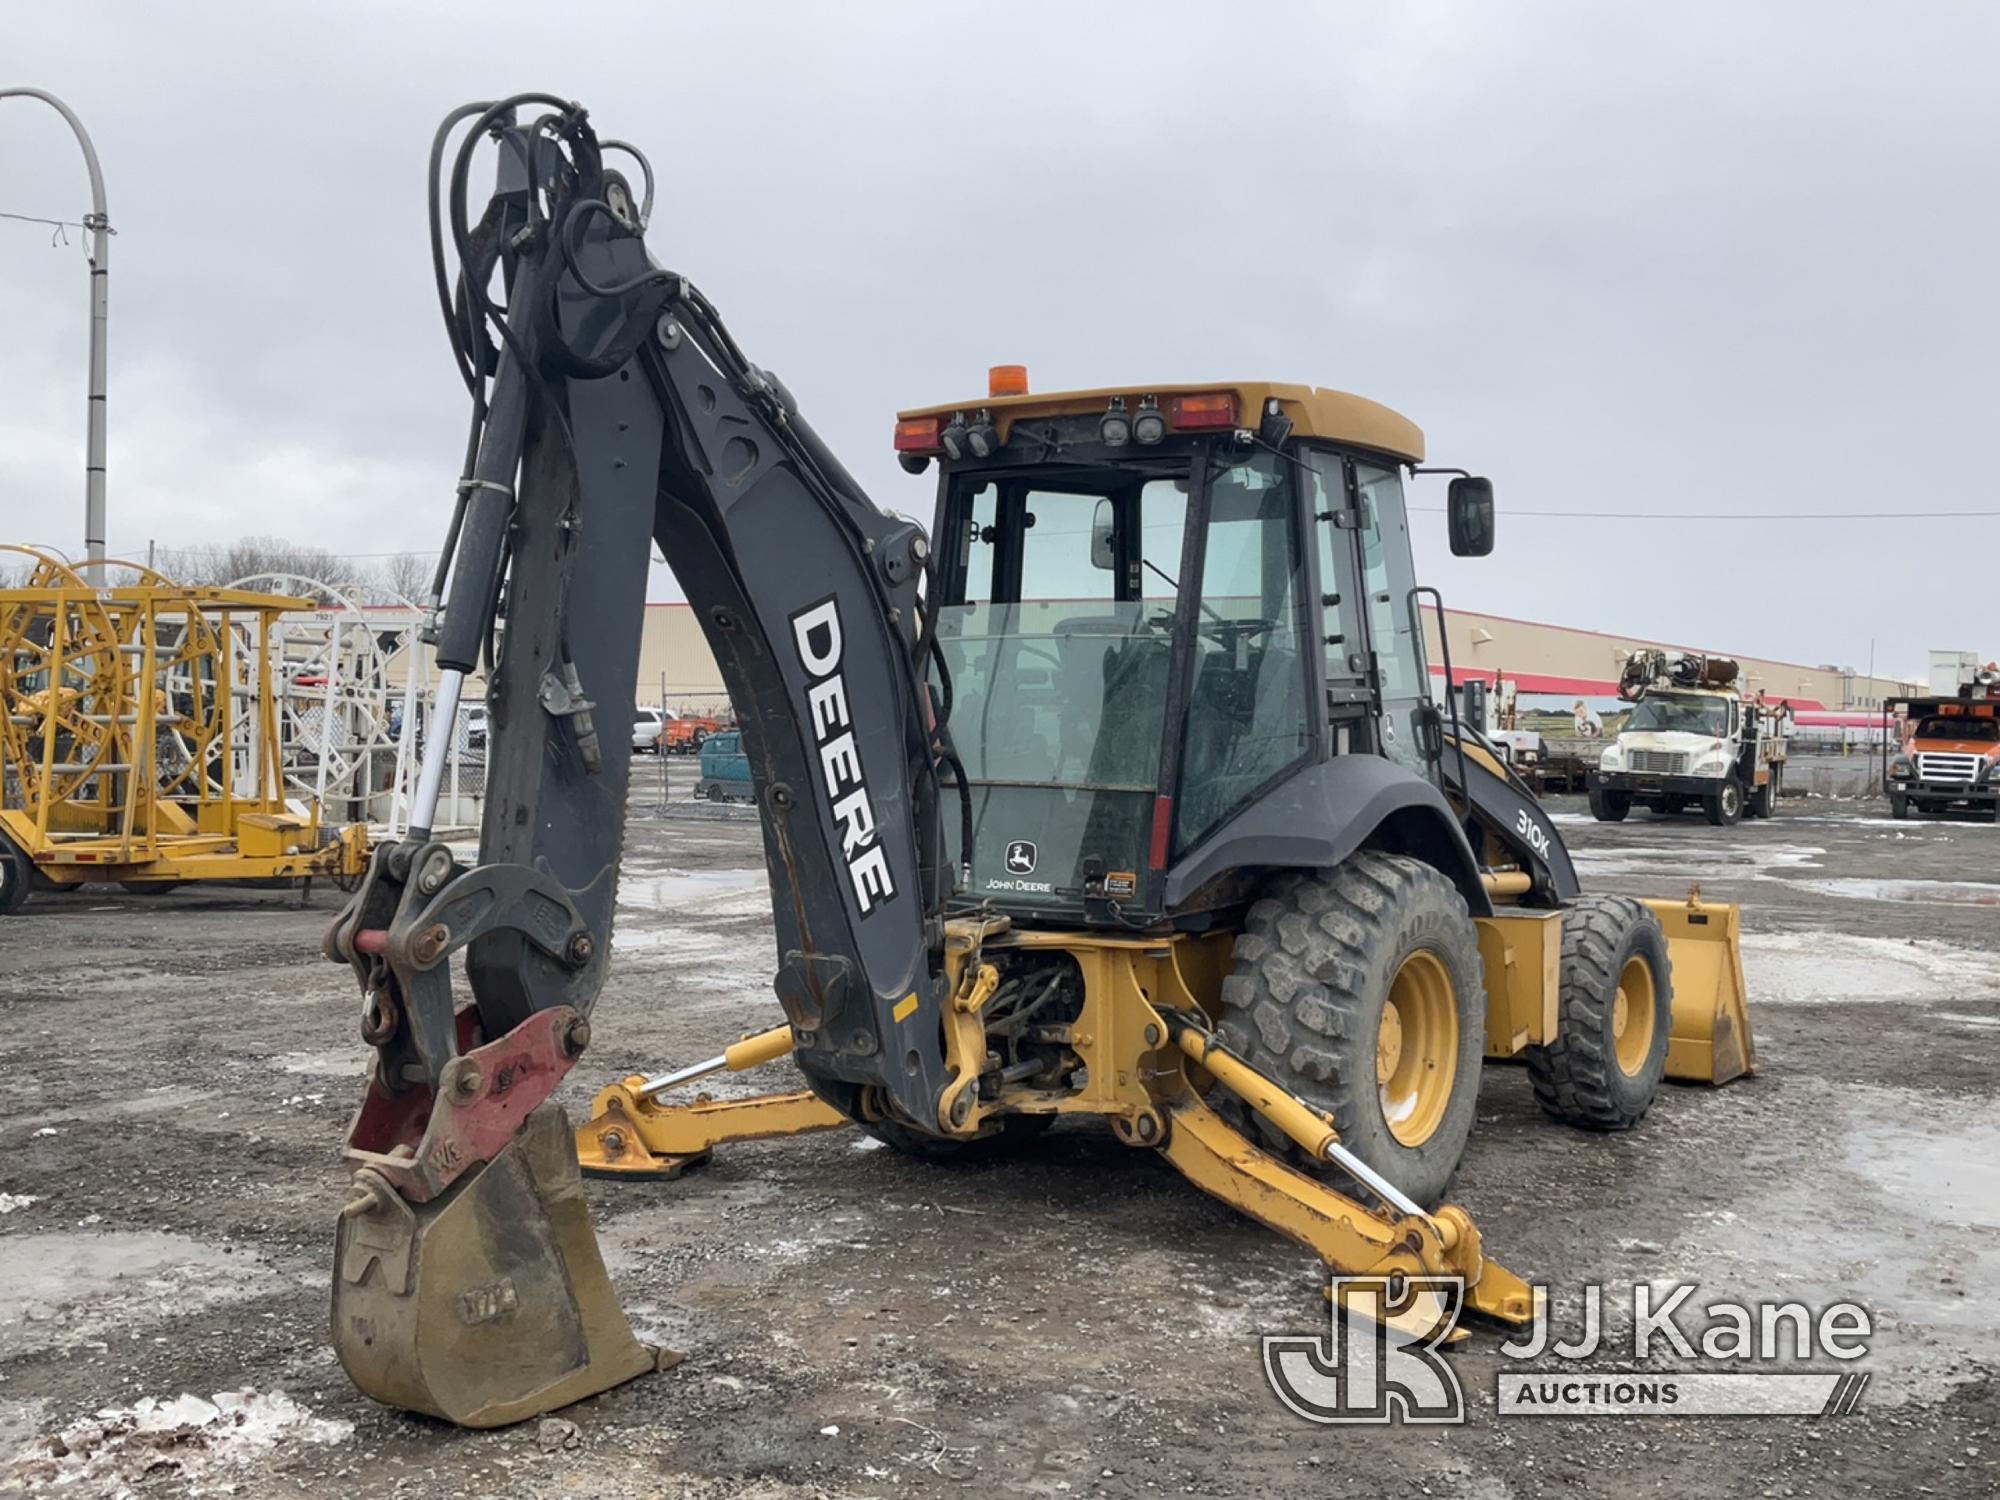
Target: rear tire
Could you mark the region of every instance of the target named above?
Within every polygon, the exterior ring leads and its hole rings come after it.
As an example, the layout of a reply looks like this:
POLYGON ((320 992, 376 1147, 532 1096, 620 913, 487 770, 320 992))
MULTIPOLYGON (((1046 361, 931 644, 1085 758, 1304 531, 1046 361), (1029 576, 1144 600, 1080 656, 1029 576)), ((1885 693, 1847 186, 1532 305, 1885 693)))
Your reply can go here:
POLYGON ((144 896, 154 896, 163 894, 176 888, 184 882, 177 880, 146 881, 138 880, 123 880, 118 883, 121 889, 130 894, 144 896))
POLYGON ((1739 822, 1743 813, 1744 799, 1741 784, 1732 777, 1726 777, 1718 790, 1704 798, 1704 810, 1709 824, 1717 826, 1732 826, 1739 822))
POLYGON ((1753 789, 1748 800, 1748 814, 1756 819, 1769 819, 1774 811, 1779 788, 1779 770, 1772 768, 1769 779, 1764 784, 1753 789))
POLYGON ((1629 792, 1612 791, 1593 784, 1588 790, 1588 799, 1591 812, 1598 821, 1619 822, 1625 819, 1631 808, 1631 796, 1629 792))
POLYGON ((0 916, 9 915, 19 910, 29 895, 32 879, 32 864, 12 841, 0 833, 0 916))
POLYGON ((1564 911, 1557 1037, 1550 1045, 1526 1048, 1525 1060, 1539 1105, 1553 1118, 1588 1129, 1621 1130, 1634 1126, 1650 1107, 1664 1074, 1671 1026, 1671 966, 1665 934, 1656 916, 1640 901, 1620 896, 1585 896, 1564 911))
MULTIPOLYGON (((1317 1109, 1332 1113, 1342 1144, 1421 1204, 1436 1205, 1457 1169, 1473 1124, 1484 1049, 1485 977, 1476 928, 1458 891, 1438 869, 1409 857, 1361 851, 1329 872, 1280 875, 1252 907, 1234 947, 1235 965, 1222 987, 1221 1040, 1230 1052, 1317 1109)), ((1219 1085, 1209 1093, 1211 1104, 1243 1134, 1297 1169, 1317 1175, 1338 1174, 1338 1169, 1306 1157, 1288 1138, 1219 1085)))

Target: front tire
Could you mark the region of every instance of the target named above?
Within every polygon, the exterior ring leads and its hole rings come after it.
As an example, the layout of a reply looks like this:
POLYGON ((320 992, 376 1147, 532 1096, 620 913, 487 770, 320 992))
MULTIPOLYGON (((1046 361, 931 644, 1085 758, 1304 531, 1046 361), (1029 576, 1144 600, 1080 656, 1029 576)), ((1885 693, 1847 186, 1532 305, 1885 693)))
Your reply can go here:
MULTIPOLYGON (((1229 1051, 1312 1106, 1332 1114, 1343 1145, 1421 1204, 1436 1205, 1462 1159, 1474 1118, 1484 1047, 1485 977, 1476 928, 1456 887, 1436 868, 1408 857, 1362 850, 1329 872, 1280 875, 1250 909, 1234 948, 1234 970, 1223 982, 1219 1035, 1229 1051)), ((1283 1134, 1218 1085, 1210 1102, 1244 1134, 1297 1169, 1322 1176, 1339 1170, 1309 1159, 1283 1134)))
POLYGON ((1593 783, 1588 789, 1588 799, 1591 812, 1597 821, 1614 822, 1623 822, 1630 810, 1632 800, 1629 792, 1609 790, 1593 783))
POLYGON ((1891 816, 1894 820, 1906 820, 1908 815, 1908 799, 1906 795, 1895 793, 1891 793, 1888 798, 1891 816))
POLYGON ((1704 798, 1704 809, 1708 822, 1715 826, 1732 826, 1740 821, 1745 806, 1741 784, 1733 777, 1726 777, 1717 791, 1704 798))
POLYGON ((1650 1107, 1664 1074, 1671 1027, 1672 983, 1667 941, 1658 919, 1643 903, 1625 896, 1586 896, 1564 911, 1557 1036, 1551 1044, 1526 1049, 1525 1060, 1539 1105, 1552 1117, 1587 1129, 1622 1130, 1634 1126, 1650 1107))

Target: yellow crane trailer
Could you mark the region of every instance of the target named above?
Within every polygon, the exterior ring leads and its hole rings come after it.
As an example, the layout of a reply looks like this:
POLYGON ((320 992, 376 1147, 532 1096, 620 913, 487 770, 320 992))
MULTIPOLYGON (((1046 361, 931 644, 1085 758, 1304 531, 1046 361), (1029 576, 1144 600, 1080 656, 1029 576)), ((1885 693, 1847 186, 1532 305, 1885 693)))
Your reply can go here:
POLYGON ((315 600, 225 588, 183 587, 149 568, 119 561, 75 565, 33 548, 0 545, 0 555, 26 560, 26 581, 0 590, 0 916, 17 910, 31 892, 113 881, 133 891, 157 892, 186 881, 280 880, 324 876, 347 881, 366 868, 366 827, 323 828, 318 807, 295 808, 284 795, 271 651, 273 626, 286 614, 316 608, 315 600))

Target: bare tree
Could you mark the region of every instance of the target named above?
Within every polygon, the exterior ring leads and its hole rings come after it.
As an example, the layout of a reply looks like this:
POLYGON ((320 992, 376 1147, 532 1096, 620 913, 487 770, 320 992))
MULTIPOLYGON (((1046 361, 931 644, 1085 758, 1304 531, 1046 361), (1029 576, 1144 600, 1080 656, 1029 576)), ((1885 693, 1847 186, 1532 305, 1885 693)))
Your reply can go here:
POLYGON ((267 536, 249 536, 227 543, 176 549, 160 549, 157 570, 176 582, 192 586, 217 586, 258 575, 287 575, 336 585, 352 581, 355 568, 338 554, 325 548, 267 536))
POLYGON ((386 559, 378 570, 382 584, 396 594, 420 606, 425 602, 431 585, 434 569, 433 560, 421 554, 401 553, 386 559))

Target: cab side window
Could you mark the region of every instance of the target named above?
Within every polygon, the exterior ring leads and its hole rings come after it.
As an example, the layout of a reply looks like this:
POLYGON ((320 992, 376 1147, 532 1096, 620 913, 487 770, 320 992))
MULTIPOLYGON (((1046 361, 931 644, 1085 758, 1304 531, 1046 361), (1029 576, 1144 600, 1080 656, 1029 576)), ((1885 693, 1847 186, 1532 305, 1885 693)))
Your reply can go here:
POLYGON ((1177 844, 1184 849, 1195 843, 1306 754, 1311 743, 1304 650, 1300 637, 1302 561, 1292 463, 1263 457, 1217 470, 1209 484, 1209 517, 1196 614, 1193 671, 1184 760, 1175 810, 1177 844))
POLYGON ((1428 773, 1416 722, 1417 711, 1429 698, 1429 675, 1423 639, 1417 632, 1410 601, 1415 579, 1400 476, 1395 469, 1364 462, 1354 463, 1355 497, 1359 510, 1357 531, 1368 640, 1379 671, 1383 751, 1419 774, 1428 773))
POLYGON ((1354 597, 1353 534, 1337 526, 1332 518, 1343 514, 1347 507, 1345 463, 1337 454, 1313 452, 1306 472, 1310 485, 1309 510, 1313 517, 1319 555, 1321 594, 1319 605, 1320 643, 1325 655, 1327 680, 1331 684, 1359 683, 1365 676, 1366 644, 1359 625, 1360 601, 1354 597))

